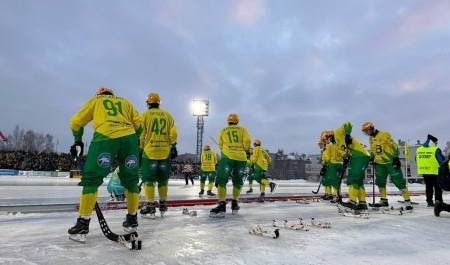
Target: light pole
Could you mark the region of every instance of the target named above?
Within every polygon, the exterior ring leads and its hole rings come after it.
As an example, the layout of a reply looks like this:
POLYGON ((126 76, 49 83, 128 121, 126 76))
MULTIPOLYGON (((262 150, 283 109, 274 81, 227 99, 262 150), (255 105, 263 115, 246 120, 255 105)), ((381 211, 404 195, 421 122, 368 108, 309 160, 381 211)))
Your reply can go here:
POLYGON ((204 116, 208 116, 209 112, 209 100, 195 99, 194 98, 192 106, 193 112, 193 116, 197 116, 197 148, 196 152, 197 158, 199 161, 202 150, 202 143, 204 128, 204 123, 203 118, 204 116))

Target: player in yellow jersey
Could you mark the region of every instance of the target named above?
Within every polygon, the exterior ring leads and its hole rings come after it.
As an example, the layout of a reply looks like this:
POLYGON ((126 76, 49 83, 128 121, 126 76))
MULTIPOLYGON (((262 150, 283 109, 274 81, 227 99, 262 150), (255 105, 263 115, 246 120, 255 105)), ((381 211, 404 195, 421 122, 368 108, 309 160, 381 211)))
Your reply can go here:
POLYGON ((228 126, 225 127, 220 131, 218 139, 218 145, 221 151, 221 159, 218 165, 216 184, 218 191, 218 206, 210 210, 210 217, 224 217, 226 210, 226 199, 227 191, 226 186, 231 176, 232 184, 233 182, 232 201, 231 209, 233 213, 236 213, 239 209, 238 201, 243 184, 243 178, 250 146, 251 139, 245 127, 238 125, 239 119, 237 114, 229 114, 227 120, 228 126))
POLYGON ((82 140, 84 128, 89 122, 93 121, 94 134, 89 149, 81 180, 78 185, 83 187, 80 198, 79 215, 76 225, 68 230, 71 239, 84 242, 89 231, 90 218, 97 199, 98 188, 103 182, 103 178, 109 174, 113 160, 117 158, 120 171, 119 176, 121 184, 125 189, 128 213, 123 225, 125 231, 132 232, 136 230, 138 225, 137 214, 139 199, 138 177, 139 159, 138 137, 142 130, 141 121, 138 113, 130 102, 124 98, 115 96, 112 89, 100 88, 97 92, 70 120, 70 126, 75 140, 74 149, 80 148, 82 156, 84 146, 82 140))
MULTIPOLYGON (((250 158, 247 161, 246 169, 245 169, 244 173, 246 174, 248 181, 249 190, 246 191, 246 194, 252 194, 253 192, 253 187, 254 175, 254 170, 251 164, 250 158)), ((250 157, 251 157, 253 153, 253 148, 250 148, 250 157)))
POLYGON ((199 196, 202 197, 204 193, 205 183, 208 178, 207 195, 210 196, 216 196, 214 195, 216 194, 212 193, 212 188, 216 178, 217 154, 213 151, 212 151, 209 145, 205 145, 203 153, 201 154, 201 158, 200 181, 200 189, 199 196))
POLYGON ((389 206, 386 189, 387 177, 390 175, 392 183, 400 190, 405 201, 407 211, 413 209, 411 202, 409 193, 401 168, 401 163, 399 159, 399 148, 396 142, 394 141, 389 133, 383 131, 377 130, 371 122, 364 122, 361 127, 362 132, 368 136, 369 136, 371 163, 373 163, 375 168, 375 174, 376 178, 375 183, 378 186, 380 194, 380 201, 372 206, 375 207, 385 207, 389 206))
POLYGON ((277 188, 277 184, 268 180, 265 173, 267 170, 271 162, 271 158, 267 151, 262 148, 260 140, 256 139, 254 143, 253 153, 250 158, 251 166, 254 170, 254 178, 260 185, 260 194, 259 201, 264 201, 265 193, 265 188, 267 184, 270 188, 271 194, 277 188))
POLYGON ((334 131, 334 137, 336 147, 343 156, 343 164, 344 168, 348 165, 348 174, 346 183, 348 187, 349 201, 340 203, 344 206, 356 210, 367 210, 364 182, 365 176, 365 171, 369 163, 370 155, 363 145, 355 138, 351 136, 352 128, 353 126, 351 122, 345 122, 343 125, 334 131))
POLYGON ((326 131, 322 134, 321 138, 324 145, 322 156, 322 162, 323 166, 321 170, 321 174, 323 174, 323 178, 322 182, 325 190, 325 195, 329 197, 324 199, 330 200, 331 203, 341 202, 340 192, 339 181, 343 168, 343 161, 342 154, 335 144, 334 145, 332 139, 334 136, 334 131, 326 131))
POLYGON ((140 138, 140 148, 143 149, 141 172, 144 185, 144 193, 147 203, 140 211, 142 217, 147 218, 155 218, 156 204, 154 200, 155 196, 155 185, 158 184, 159 206, 159 210, 162 217, 167 210, 167 206, 166 202, 168 191, 168 183, 171 165, 171 159, 175 159, 177 155, 177 151, 176 147, 177 141, 177 131, 173 117, 170 113, 159 108, 161 100, 157 93, 150 93, 147 97, 146 101, 148 109, 141 115, 143 126, 143 131, 140 138))

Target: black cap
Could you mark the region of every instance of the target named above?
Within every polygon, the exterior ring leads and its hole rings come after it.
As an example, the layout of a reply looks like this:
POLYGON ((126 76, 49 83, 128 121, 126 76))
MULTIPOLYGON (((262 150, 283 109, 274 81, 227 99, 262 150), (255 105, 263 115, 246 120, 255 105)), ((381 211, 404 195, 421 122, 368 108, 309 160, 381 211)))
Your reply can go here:
POLYGON ((427 139, 430 140, 435 143, 438 142, 438 139, 432 135, 430 134, 428 134, 427 139))

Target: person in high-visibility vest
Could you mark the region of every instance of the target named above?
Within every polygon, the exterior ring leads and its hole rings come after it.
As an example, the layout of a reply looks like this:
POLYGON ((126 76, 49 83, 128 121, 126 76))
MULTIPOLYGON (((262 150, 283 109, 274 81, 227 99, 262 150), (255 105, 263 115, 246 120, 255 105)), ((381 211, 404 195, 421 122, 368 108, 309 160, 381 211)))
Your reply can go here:
POLYGON ((438 176, 439 166, 443 163, 445 159, 441 151, 437 146, 438 142, 437 138, 429 134, 428 133, 427 140, 416 151, 416 159, 418 174, 423 176, 426 187, 426 200, 429 207, 434 207, 433 194, 434 192, 434 199, 442 202, 442 190, 438 183, 438 176), (433 142, 434 145, 430 145, 430 141, 433 142))

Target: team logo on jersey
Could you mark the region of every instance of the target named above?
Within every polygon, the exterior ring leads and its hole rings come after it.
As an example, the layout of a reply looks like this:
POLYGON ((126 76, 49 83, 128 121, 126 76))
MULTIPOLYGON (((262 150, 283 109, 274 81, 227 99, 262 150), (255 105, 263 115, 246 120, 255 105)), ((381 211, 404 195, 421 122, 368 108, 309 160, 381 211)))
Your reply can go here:
POLYGON ((126 167, 130 169, 132 169, 136 167, 138 163, 137 162, 137 157, 133 155, 132 155, 128 157, 127 158, 125 162, 126 167))
POLYGON ((165 171, 167 167, 166 168, 166 164, 161 164, 160 166, 160 170, 164 172, 165 171))
POLYGON ((103 168, 106 168, 111 167, 112 160, 111 158, 111 154, 109 153, 103 153, 101 154, 100 154, 97 160, 98 165, 103 168))
POLYGON ((229 171, 231 171, 229 166, 227 164, 224 168, 225 173, 227 173, 227 174, 231 172, 229 171))
POLYGON ((151 162, 149 166, 150 168, 150 170, 155 171, 157 168, 157 162, 151 162))

